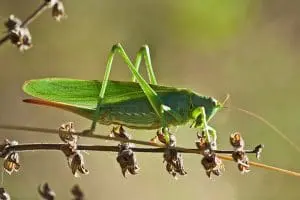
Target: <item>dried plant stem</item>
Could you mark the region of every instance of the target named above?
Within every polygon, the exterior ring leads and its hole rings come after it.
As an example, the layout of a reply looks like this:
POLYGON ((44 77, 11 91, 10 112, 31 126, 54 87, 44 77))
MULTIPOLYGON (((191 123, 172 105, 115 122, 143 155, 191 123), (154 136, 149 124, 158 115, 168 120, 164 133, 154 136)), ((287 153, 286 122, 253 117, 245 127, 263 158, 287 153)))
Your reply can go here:
MULTIPOLYGON (((68 145, 64 143, 31 143, 29 144, 24 144, 12 145, 6 148, 4 154, 6 154, 13 151, 16 152, 32 151, 41 150, 62 150, 64 146, 68 145)), ((93 151, 99 151, 118 152, 120 150, 118 146, 97 145, 96 145, 78 145, 76 149, 78 150, 93 151)), ((156 153, 160 153, 164 152, 166 148, 146 148, 132 147, 131 149, 135 152, 145 152, 156 153)), ((178 150, 178 152, 185 153, 199 154, 199 150, 197 149, 186 149, 182 148, 181 150, 178 150)), ((220 150, 215 152, 220 154, 224 153, 227 154, 231 152, 232 153, 233 152, 228 150, 224 151, 220 150)), ((251 153, 254 153, 254 150, 249 150, 245 152, 251 153)))
MULTIPOLYGON (((45 1, 45 2, 42 3, 39 7, 22 22, 21 27, 25 27, 27 26, 40 16, 49 6, 49 3, 45 1)), ((9 33, 4 36, 4 37, 0 39, 0 46, 9 39, 9 33)))
MULTIPOLYGON (((142 148, 133 148, 134 151, 139 152, 162 152, 167 147, 163 144, 153 143, 145 141, 135 140, 129 140, 121 138, 117 138, 108 136, 92 134, 86 134, 82 132, 75 132, 71 134, 77 135, 83 137, 88 137, 97 139, 117 141, 126 142, 143 145, 158 147, 153 149, 149 148, 148 149, 142 148)), ((0 129, 25 131, 40 132, 54 134, 58 135, 58 130, 53 129, 41 128, 32 127, 26 126, 4 125, 0 125, 0 129)), ((46 146, 54 150, 61 150, 62 145, 66 144, 23 144, 12 146, 10 148, 21 148, 14 151, 22 151, 22 148, 26 151, 33 150, 31 145, 37 145, 36 148, 39 147, 39 149, 47 149, 46 146), (25 147, 28 149, 24 149, 25 147)), ((294 176, 300 177, 300 173, 267 165, 260 163, 250 161, 249 164, 256 167, 260 168, 274 171, 294 176)), ((109 151, 115 151, 117 147, 108 146, 92 145, 91 146, 85 145, 79 145, 78 148, 80 150, 85 150, 102 151, 107 151, 107 149, 111 148, 109 151)), ((200 154, 199 149, 189 149, 181 147, 172 147, 179 152, 185 153, 189 153, 200 154)), ((229 161, 233 161, 232 156, 220 155, 220 152, 217 152, 219 158, 229 161)), ((229 151, 225 151, 225 153, 229 153, 229 151)))
POLYGON ((43 4, 42 4, 30 15, 22 22, 21 27, 25 27, 27 26, 40 16, 44 11, 46 11, 49 6, 49 3, 45 1, 43 4))

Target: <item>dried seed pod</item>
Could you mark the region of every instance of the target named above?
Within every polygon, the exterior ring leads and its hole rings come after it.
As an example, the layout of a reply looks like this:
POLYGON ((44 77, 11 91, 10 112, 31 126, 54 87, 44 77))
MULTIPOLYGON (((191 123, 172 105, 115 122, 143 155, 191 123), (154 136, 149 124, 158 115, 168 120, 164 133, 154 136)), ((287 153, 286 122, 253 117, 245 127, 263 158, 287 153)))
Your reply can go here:
POLYGON ((74 185, 72 189, 71 190, 72 195, 73 193, 74 199, 72 200, 84 200, 84 194, 80 188, 79 185, 74 185))
POLYGON ((230 141, 231 145, 235 148, 238 148, 243 149, 245 145, 245 143, 240 133, 238 132, 236 132, 230 135, 230 141))
POLYGON ((218 158, 215 153, 211 153, 213 154, 205 154, 201 162, 203 166, 206 171, 207 176, 210 178, 212 173, 217 176, 223 175, 222 174, 222 170, 224 170, 224 166, 221 159, 218 158))
POLYGON ((42 185, 39 185, 38 190, 39 195, 44 199, 47 200, 54 200, 56 195, 55 193, 50 187, 48 183, 46 183, 42 185))
POLYGON ((248 163, 248 159, 247 161, 239 162, 238 164, 238 168, 239 170, 242 174, 250 172, 250 167, 248 163))
POLYGON ((60 21, 62 19, 66 18, 67 16, 65 12, 65 9, 62 1, 58 0, 57 1, 52 8, 52 16, 56 21, 60 21))
POLYGON ((256 146, 254 152, 256 153, 256 157, 259 161, 263 148, 264 148, 264 145, 260 144, 256 146))
POLYGON ((73 145, 69 144, 67 144, 63 146, 62 147, 61 149, 62 151, 65 155, 67 158, 71 156, 72 154, 76 153, 77 149, 77 144, 73 145))
POLYGON ((22 22, 21 20, 13 15, 10 15, 8 19, 4 24, 8 31, 9 32, 15 29, 15 28, 19 28, 21 26, 22 22))
POLYGON ((16 141, 10 141, 7 139, 6 138, 3 142, 3 143, 0 144, 0 156, 2 157, 6 157, 9 152, 7 150, 8 147, 12 145, 16 145, 19 143, 16 141))
POLYGON ((10 200, 11 199, 9 194, 7 193, 3 187, 1 187, 0 190, 0 199, 3 200, 10 200))
MULTIPOLYGON (((249 159, 245 152, 244 147, 245 147, 245 143, 240 133, 238 132, 236 132, 230 135, 230 142, 231 144, 234 148, 234 152, 232 153, 232 157, 234 161, 238 163, 238 168, 241 173, 246 173, 250 171, 249 159)), ((261 150, 262 147, 260 145, 256 147, 255 151, 257 151, 257 157, 259 157, 261 150)))
POLYGON ((237 162, 238 164, 238 168, 241 172, 242 173, 246 173, 250 171, 249 161, 248 157, 244 151, 234 151, 232 154, 232 156, 233 160, 237 162))
POLYGON ((5 152, 6 148, 10 147, 11 146, 18 145, 18 142, 16 141, 10 141, 6 139, 4 142, 5 143, 1 145, 1 150, 2 156, 5 155, 4 160, 3 166, 6 172, 9 174, 13 173, 14 171, 16 172, 18 171, 20 167, 19 154, 16 152, 5 152))
POLYGON ((62 124, 59 129, 59 136, 62 141, 66 143, 71 143, 76 144, 78 140, 78 136, 73 134, 74 133, 75 133, 74 123, 72 122, 68 122, 63 124, 62 124))
POLYGON ((174 177, 176 177, 177 174, 182 175, 186 175, 187 173, 184 168, 183 160, 183 156, 175 149, 171 148, 166 148, 166 149, 163 155, 164 161, 165 163, 166 161, 166 170, 174 177))
POLYGON ((122 171, 123 176, 126 177, 126 172, 128 171, 130 174, 135 175, 137 174, 140 168, 138 166, 136 157, 134 152, 130 149, 130 145, 128 144, 119 144, 120 150, 116 159, 120 166, 122 171))
POLYGON ((87 174, 90 172, 85 168, 84 164, 84 160, 83 156, 80 151, 77 150, 75 153, 68 157, 68 160, 69 166, 71 169, 72 173, 75 177, 79 177, 78 171, 79 172, 82 174, 87 174))
POLYGON ((5 170, 8 174, 12 174, 15 170, 15 173, 16 171, 17 173, 20 168, 19 154, 15 152, 11 152, 13 153, 9 153, 4 159, 4 161, 3 166, 5 170))
POLYGON ((17 46, 21 52, 22 51, 27 50, 32 47, 32 38, 28 28, 24 27, 15 27, 14 29, 9 32, 9 38, 12 44, 17 46))

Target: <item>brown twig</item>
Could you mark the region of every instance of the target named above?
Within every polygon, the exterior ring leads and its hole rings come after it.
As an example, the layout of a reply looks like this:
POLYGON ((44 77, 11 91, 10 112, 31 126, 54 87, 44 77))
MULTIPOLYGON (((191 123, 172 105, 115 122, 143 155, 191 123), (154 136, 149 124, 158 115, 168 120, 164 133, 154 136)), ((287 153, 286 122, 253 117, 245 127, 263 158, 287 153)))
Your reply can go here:
MULTIPOLYGON (((72 134, 77 135, 83 137, 88 137, 98 139, 116 141, 126 142, 143 145, 165 148, 166 146, 163 144, 153 143, 144 141, 136 140, 128 140, 126 139, 107 136, 92 134, 86 134, 83 132, 72 132, 72 134)), ((24 126, 6 125, 0 125, 0 129, 13 130, 23 131, 40 132, 54 134, 58 135, 58 130, 54 129, 40 128, 24 126)), ((275 167, 267 165, 260 163, 250 161, 249 164, 256 167, 260 168, 274 171, 294 176, 300 177, 300 173, 288 170, 275 167)), ((189 149, 181 147, 172 147, 175 149, 179 152, 186 153, 191 153, 200 154, 200 151, 197 149, 189 149)), ((218 157, 224 160, 233 161, 233 158, 230 156, 222 155, 218 154, 218 157)), ((95 148, 95 146, 93 147, 90 146, 89 148, 95 148)))
MULTIPOLYGON (((45 1, 39 6, 39 7, 22 22, 21 27, 25 27, 27 26, 40 16, 49 6, 49 3, 45 1)), ((0 39, 0 46, 4 43, 9 40, 10 33, 7 33, 5 36, 0 39)))
MULTIPOLYGON (((22 152, 26 151, 47 150, 62 150, 64 146, 68 145, 64 143, 31 143, 29 144, 21 144, 13 145, 6 147, 2 153, 1 151, 1 157, 4 157, 11 152, 22 152)), ((118 146, 98 145, 78 145, 76 150, 95 151, 99 151, 118 152, 120 150, 118 146)), ((135 152, 143 152, 156 153, 160 153, 164 152, 166 148, 146 148, 132 147, 131 149, 135 152)), ((199 154, 199 150, 197 149, 193 149, 179 148, 181 149, 177 151, 181 153, 199 154)), ((219 150, 214 151, 219 154, 229 154, 233 152, 234 151, 226 150, 225 151, 219 150)), ((248 150, 247 153, 255 153, 255 150, 248 150)), ((177 149, 176 147, 168 147, 171 148, 177 149)))

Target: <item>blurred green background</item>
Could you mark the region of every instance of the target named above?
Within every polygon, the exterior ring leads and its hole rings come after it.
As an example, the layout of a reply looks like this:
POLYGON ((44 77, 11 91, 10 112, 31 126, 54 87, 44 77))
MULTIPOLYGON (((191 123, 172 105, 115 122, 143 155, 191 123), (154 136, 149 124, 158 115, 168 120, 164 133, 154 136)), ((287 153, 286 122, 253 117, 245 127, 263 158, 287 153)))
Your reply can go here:
MULTIPOLYGON (((46 12, 30 26, 34 47, 25 53, 21 53, 9 43, 0 47, 0 89, 1 95, 0 114, 0 123, 55 128, 67 121, 74 121, 78 131, 89 127, 91 122, 75 115, 57 109, 35 106, 22 103, 22 99, 26 97, 21 90, 23 82, 30 79, 48 77, 68 77, 82 79, 102 79, 108 53, 112 45, 118 42, 123 44, 129 55, 133 57, 141 45, 148 44, 151 50, 153 65, 160 84, 172 86, 189 88, 200 93, 223 99, 228 92, 232 95, 228 105, 238 106, 260 114, 284 131, 296 144, 300 144, 299 130, 300 70, 300 20, 299 15, 300 1, 268 0, 189 0, 185 1, 173 0, 154 0, 150 1, 140 0, 123 1, 115 0, 64 1, 68 16, 67 20, 57 23, 52 19, 50 11, 46 12)), ((168 199, 226 199, 230 200, 245 199, 284 199, 295 200, 300 198, 298 178, 254 168, 248 175, 240 175, 235 164, 225 161, 226 169, 224 175, 212 181, 207 178, 200 163, 201 158, 194 155, 185 155, 185 165, 188 175, 176 181, 166 172, 162 163, 162 155, 141 154, 137 155, 141 170, 139 175, 123 178, 113 153, 90 152, 85 158, 90 175, 74 178, 67 166, 65 157, 59 152, 35 152, 21 154, 21 166, 20 173, 4 176, 4 186, 10 194, 18 199, 39 199, 36 190, 38 184, 48 181, 57 194, 59 199, 70 199, 69 190, 74 183, 80 184, 88 199, 129 199, 133 200, 168 199)), ((249 148, 260 143, 266 144, 261 161, 268 164, 300 171, 299 153, 273 131, 257 120, 238 112, 225 110, 216 115, 211 124, 219 131, 219 148, 229 148, 228 136, 234 131, 241 131, 249 148)), ((33 0, 0 0, 0 14, 2 23, 11 13, 23 19, 36 8, 41 1, 33 0)), ((59 138, 52 135, 0 130, 1 141, 5 138, 17 140, 21 142, 59 142, 59 138)), ((195 131, 183 126, 177 132, 178 146, 194 147, 195 131)), ((112 79, 119 80, 128 80, 131 74, 118 56, 114 64, 112 79)), ((130 130, 134 138, 148 140, 154 135, 154 131, 142 131, 130 130)), ((102 141, 81 138, 80 142, 91 144, 106 144, 102 141)), ((97 131, 107 135, 111 128, 99 125, 97 131)))

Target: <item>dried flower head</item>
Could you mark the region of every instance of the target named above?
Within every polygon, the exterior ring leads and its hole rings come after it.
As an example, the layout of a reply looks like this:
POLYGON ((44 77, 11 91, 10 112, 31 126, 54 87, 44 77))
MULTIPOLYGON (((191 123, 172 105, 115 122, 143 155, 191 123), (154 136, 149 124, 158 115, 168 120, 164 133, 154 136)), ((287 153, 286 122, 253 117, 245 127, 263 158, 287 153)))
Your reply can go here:
MULTIPOLYGON (((234 152, 232 153, 232 157, 234 161, 238 163, 238 168, 241 173, 246 173, 250 171, 249 159, 244 150, 245 144, 244 140, 239 132, 236 132, 230 135, 230 142, 231 144, 234 148, 234 152)), ((259 157, 261 151, 261 147, 260 145, 253 151, 256 151, 257 157, 259 157)))
POLYGON ((19 28, 21 26, 22 22, 21 20, 13 15, 10 15, 8 19, 4 24, 8 31, 9 32, 15 29, 15 28, 19 28))
POLYGON ((61 150, 67 158, 71 156, 75 153, 76 153, 77 149, 77 144, 67 144, 63 146, 62 146, 61 150))
POLYGON ((11 199, 9 194, 7 193, 3 187, 1 187, 0 190, 0 199, 3 200, 10 200, 11 199))
POLYGON ((240 133, 238 132, 236 132, 230 135, 230 141, 231 145, 235 148, 241 148, 243 149, 245 145, 245 143, 240 133))
POLYGON ((48 183, 46 183, 42 185, 39 185, 38 190, 39 193, 42 198, 46 200, 54 200, 56 195, 55 193, 50 187, 48 183))
POLYGON ((264 145, 260 144, 256 146, 254 150, 254 152, 256 153, 256 157, 259 161, 263 148, 264 148, 264 145))
POLYGON ((19 154, 16 152, 6 151, 9 147, 13 146, 18 145, 18 142, 16 141, 9 141, 7 138, 1 146, 0 144, 1 156, 4 157, 4 161, 3 166, 5 170, 8 174, 10 174, 15 171, 16 172, 18 171, 20 167, 19 154))
POLYGON ((130 145, 128 144, 120 144, 119 147, 120 149, 118 155, 116 159, 120 166, 122 171, 123 176, 126 177, 126 172, 128 171, 130 174, 135 175, 137 174, 140 168, 138 166, 137 160, 134 152, 130 149, 130 145))
POLYGON ((65 9, 62 1, 58 0, 54 5, 52 8, 52 16, 56 21, 60 21, 62 19, 66 18, 67 16, 65 12, 65 9))
POLYGON ((215 153, 210 153, 212 154, 205 154, 201 162, 203 166, 206 171, 207 176, 210 178, 211 178, 211 173, 212 173, 217 176, 223 175, 222 174, 223 169, 224 171, 224 166, 221 159, 219 159, 215 153))
POLYGON ((18 171, 20 168, 19 154, 15 152, 11 152, 13 153, 9 153, 4 159, 4 163, 3 166, 5 170, 8 174, 12 174, 14 172, 18 172, 18 171))
POLYGON ((237 162, 238 164, 238 168, 241 172, 242 173, 246 173, 250 171, 249 167, 250 169, 249 161, 248 157, 244 151, 234 151, 232 154, 232 156, 233 160, 237 162))
POLYGON ((22 51, 27 50, 32 47, 32 38, 28 28, 24 27, 15 27, 14 29, 9 32, 9 38, 12 44, 17 46, 21 52, 22 51))
POLYGON ((177 174, 182 175, 186 175, 187 173, 184 168, 183 159, 183 157, 181 153, 177 152, 177 150, 172 148, 166 148, 166 149, 163 155, 164 161, 165 163, 166 161, 166 169, 175 179, 177 174))
POLYGON ((73 143, 73 144, 77 143, 78 139, 78 136, 73 134, 74 133, 75 133, 74 123, 72 122, 69 122, 62 124, 59 129, 59 136, 62 141, 66 143, 73 143))
POLYGON ((85 168, 84 164, 84 160, 83 156, 80 151, 77 150, 77 151, 70 156, 68 158, 68 162, 69 166, 71 169, 72 173, 75 177, 79 177, 78 171, 79 172, 82 174, 87 174, 90 172, 85 168))
POLYGON ((0 156, 2 157, 6 157, 9 152, 10 151, 6 151, 9 149, 7 148, 13 145, 17 145, 19 143, 16 141, 10 141, 7 139, 6 138, 3 142, 3 143, 0 144, 0 156))
POLYGON ((84 200, 84 194, 82 190, 80 189, 79 185, 74 185, 72 189, 71 190, 72 195, 73 193, 74 199, 72 200, 84 200))

